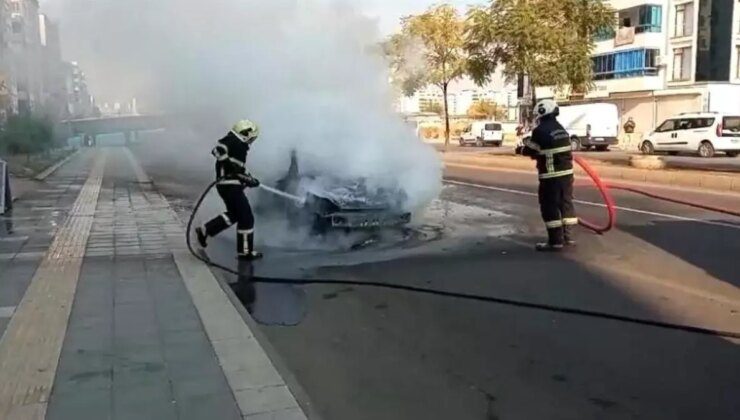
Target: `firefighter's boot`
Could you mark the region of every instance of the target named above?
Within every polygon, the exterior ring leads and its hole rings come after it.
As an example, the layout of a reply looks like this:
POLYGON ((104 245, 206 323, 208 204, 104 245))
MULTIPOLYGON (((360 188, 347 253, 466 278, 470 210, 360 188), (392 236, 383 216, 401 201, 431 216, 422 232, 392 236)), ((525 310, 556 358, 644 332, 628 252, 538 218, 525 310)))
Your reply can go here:
POLYGON ((546 242, 536 244, 535 249, 541 252, 557 252, 562 251, 564 245, 563 234, 563 230, 562 226, 557 228, 548 228, 548 241, 546 242))
POLYGON ((571 225, 566 225, 563 227, 564 241, 564 245, 569 246, 575 246, 576 244, 575 238, 574 235, 574 227, 571 225))
POLYGON ((197 240, 201 248, 205 249, 207 246, 207 236, 203 227, 197 227, 195 230, 197 240))
POLYGON ((254 236, 253 229, 248 230, 239 230, 237 233, 237 249, 238 259, 242 261, 254 261, 262 258, 264 254, 254 251, 254 236))

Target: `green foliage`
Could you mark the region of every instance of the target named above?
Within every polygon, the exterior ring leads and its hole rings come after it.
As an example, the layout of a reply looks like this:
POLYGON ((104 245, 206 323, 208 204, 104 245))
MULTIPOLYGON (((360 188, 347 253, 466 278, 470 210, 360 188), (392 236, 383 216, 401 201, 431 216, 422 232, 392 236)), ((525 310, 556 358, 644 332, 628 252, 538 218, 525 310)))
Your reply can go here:
POLYGON ((404 17, 401 22, 402 28, 401 32, 390 37, 384 45, 384 51, 390 60, 394 81, 408 97, 421 88, 429 84, 437 85, 443 92, 445 105, 444 110, 446 129, 446 145, 449 141, 449 114, 447 105, 447 88, 449 83, 463 76, 467 68, 467 53, 465 49, 465 21, 459 14, 456 8, 447 4, 441 4, 430 8, 422 14, 404 17))
POLYGON ((12 154, 25 154, 29 155, 45 151, 52 147, 54 142, 52 123, 44 119, 30 116, 10 116, 0 132, 0 150, 4 150, 12 154))
POLYGON ((507 109, 498 106, 495 102, 489 101, 480 101, 472 104, 468 110, 467 113, 470 118, 477 119, 486 119, 505 120, 507 117, 507 109))
POLYGON ((468 11, 468 26, 466 36, 466 48, 470 56, 469 73, 477 83, 482 84, 490 80, 490 76, 498 65, 503 65, 504 74, 512 79, 523 73, 528 75, 533 86, 543 86, 552 85, 560 88, 570 85, 577 91, 585 92, 591 86, 592 72, 591 53, 594 47, 594 37, 602 28, 615 25, 614 11, 602 0, 560 0, 556 2, 548 0, 492 0, 489 5, 473 7, 468 11))

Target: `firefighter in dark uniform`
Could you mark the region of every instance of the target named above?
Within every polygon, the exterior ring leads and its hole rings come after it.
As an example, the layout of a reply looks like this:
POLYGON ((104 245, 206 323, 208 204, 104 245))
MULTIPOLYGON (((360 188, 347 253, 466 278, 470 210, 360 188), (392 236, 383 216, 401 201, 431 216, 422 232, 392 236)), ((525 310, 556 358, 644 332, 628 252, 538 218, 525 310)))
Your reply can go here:
POLYGON ((254 216, 244 188, 255 188, 260 186, 259 181, 246 171, 246 165, 247 155, 251 145, 257 138, 260 130, 256 124, 248 120, 238 121, 226 136, 218 141, 211 153, 216 159, 215 165, 217 181, 217 190, 225 205, 227 211, 206 223, 203 227, 195 228, 198 241, 204 249, 207 245, 207 238, 215 236, 237 223, 237 254, 239 259, 249 261, 261 258, 262 254, 254 250, 254 216))
POLYGON ((533 131, 530 139, 525 140, 523 154, 531 157, 537 161, 537 168, 539 176, 539 201, 541 213, 548 232, 548 242, 536 244, 537 251, 561 251, 565 245, 575 245, 573 229, 578 222, 573 204, 573 185, 574 179, 573 160, 570 137, 566 130, 559 123, 556 118, 559 114, 558 104, 552 100, 542 100, 534 107, 534 114, 538 121, 538 125, 533 131))

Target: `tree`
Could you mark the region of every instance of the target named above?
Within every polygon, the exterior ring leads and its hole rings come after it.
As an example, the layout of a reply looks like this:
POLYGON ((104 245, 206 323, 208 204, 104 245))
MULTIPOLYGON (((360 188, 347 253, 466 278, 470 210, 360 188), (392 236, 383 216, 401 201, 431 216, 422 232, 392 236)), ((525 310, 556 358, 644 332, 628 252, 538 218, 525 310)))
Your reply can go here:
POLYGON ((585 93, 592 85, 592 65, 591 56, 594 46, 594 36, 601 28, 615 25, 615 12, 602 0, 561 0, 554 2, 547 0, 493 0, 486 6, 479 6, 469 9, 466 39, 466 49, 469 55, 469 74, 479 84, 487 83, 498 65, 503 65, 503 74, 512 80, 526 74, 532 91, 539 86, 555 86, 558 90, 570 85, 573 91, 585 93))
POLYGON ((470 118, 477 119, 488 119, 503 120, 507 118, 507 113, 506 109, 498 106, 495 102, 485 100, 473 103, 468 110, 467 113, 470 118))
POLYGON ((436 114, 441 115, 444 113, 444 109, 443 105, 437 102, 433 102, 429 103, 425 103, 420 106, 420 111, 423 112, 435 113, 436 114))
POLYGON ((430 7, 422 14, 404 17, 401 22, 401 32, 392 36, 386 44, 385 51, 390 56, 394 79, 406 95, 410 95, 428 84, 436 85, 442 90, 445 124, 445 147, 449 146, 450 130, 448 92, 449 84, 465 74, 467 62, 464 39, 465 31, 465 21, 459 14, 456 8, 447 4, 430 7))
POLYGON ((0 136, 0 143, 6 150, 12 154, 26 154, 28 159, 30 159, 30 155, 36 153, 46 150, 53 145, 53 131, 52 124, 47 120, 29 116, 16 116, 9 117, 0 136))

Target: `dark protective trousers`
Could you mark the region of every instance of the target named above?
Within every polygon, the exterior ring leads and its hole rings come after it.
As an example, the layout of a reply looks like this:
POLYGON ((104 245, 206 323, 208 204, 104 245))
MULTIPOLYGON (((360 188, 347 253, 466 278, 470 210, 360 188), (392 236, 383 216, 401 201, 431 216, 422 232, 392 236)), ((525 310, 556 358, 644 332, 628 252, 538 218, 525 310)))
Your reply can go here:
POLYGON ((249 255, 254 249, 254 216, 249 202, 245 194, 241 185, 217 185, 217 190, 225 205, 227 211, 219 216, 211 220, 205 224, 205 231, 207 236, 212 237, 216 236, 236 223, 237 225, 237 254, 242 255, 249 255))
POLYGON ((547 228, 548 234, 548 242, 552 245, 559 245, 563 244, 565 240, 572 240, 572 232, 573 226, 578 224, 573 202, 573 187, 574 179, 573 175, 540 180, 539 189, 539 201, 541 214, 547 228))

